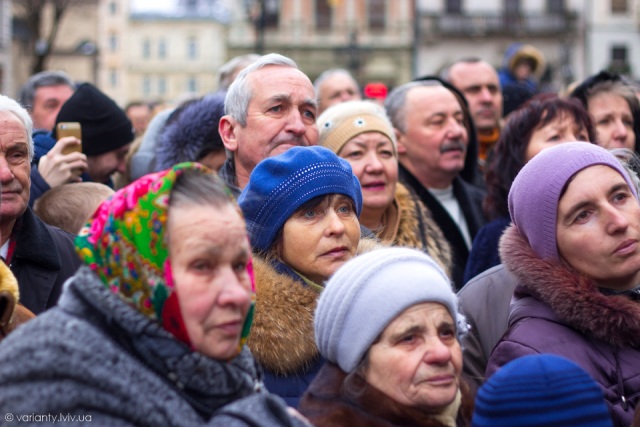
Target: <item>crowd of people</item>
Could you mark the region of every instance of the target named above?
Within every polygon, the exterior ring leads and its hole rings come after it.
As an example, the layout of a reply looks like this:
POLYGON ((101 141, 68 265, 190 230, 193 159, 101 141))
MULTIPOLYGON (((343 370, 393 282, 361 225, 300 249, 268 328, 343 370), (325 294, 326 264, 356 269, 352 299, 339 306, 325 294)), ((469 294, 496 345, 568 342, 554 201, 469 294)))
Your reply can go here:
POLYGON ((640 103, 629 78, 602 71, 560 93, 545 92, 536 81, 545 67, 543 54, 533 46, 514 44, 500 69, 477 57, 460 58, 436 75, 416 77, 372 101, 349 70, 330 68, 313 82, 292 59, 276 53, 235 57, 220 69, 217 92, 161 108, 137 100, 122 108, 93 84, 76 82, 62 71, 46 71, 30 77, 16 100, 0 94, 0 411, 25 424, 89 422, 117 426, 550 426, 640 426, 640 159, 640 103), (80 137, 62 135, 59 124, 80 123, 80 137))

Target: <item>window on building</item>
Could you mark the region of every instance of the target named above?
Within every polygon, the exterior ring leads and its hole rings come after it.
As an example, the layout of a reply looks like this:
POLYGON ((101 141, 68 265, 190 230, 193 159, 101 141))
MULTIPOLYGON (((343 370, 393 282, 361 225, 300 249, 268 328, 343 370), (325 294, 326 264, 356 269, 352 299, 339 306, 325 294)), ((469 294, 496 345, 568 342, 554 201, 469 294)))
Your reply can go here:
POLYGON ((627 0, 611 0, 611 12, 614 13, 627 13, 628 11, 628 4, 627 0))
POLYGON ((117 2, 115 1, 111 1, 109 4, 109 11, 111 15, 116 15, 117 13, 117 2))
POLYGON ((628 50, 626 46, 622 45, 617 45, 612 47, 611 52, 611 58, 613 62, 620 63, 626 63, 628 59, 628 50))
POLYGON ((166 44, 166 40, 162 39, 160 39, 158 45, 158 54, 159 58, 163 59, 166 57, 167 49, 166 44))
POLYGON ((277 28, 279 23, 280 0, 264 0, 263 6, 264 20, 265 27, 270 28, 277 28))
POLYGON ((369 28, 372 30, 384 30, 385 26, 386 8, 386 0, 369 0, 368 19, 369 28))
POLYGON ((331 28, 332 24, 332 8, 329 3, 329 0, 315 0, 315 13, 316 29, 323 30, 327 30, 331 28))
POLYGON ((118 73, 116 69, 110 69, 109 74, 110 87, 115 88, 118 86, 118 73))
POLYGON ((462 12, 462 0, 446 0, 445 9, 447 14, 461 14, 462 12))
POLYGON ((111 52, 116 52, 118 49, 118 38, 116 34, 113 33, 109 35, 109 48, 111 52))
POLYGON ((149 39, 145 39, 143 40, 142 53, 142 57, 145 58, 150 58, 151 54, 151 43, 149 39))
POLYGON ((508 15, 519 15, 521 10, 520 0, 505 0, 505 13, 508 15))
POLYGON ((565 12, 566 10, 565 4, 565 0, 547 0, 547 6, 546 4, 547 11, 548 13, 553 14, 560 14, 565 12))
POLYGON ((149 97, 151 94, 151 78, 148 76, 144 76, 143 79, 142 91, 145 98, 149 97))
POLYGON ((166 78, 163 76, 162 76, 158 78, 158 93, 160 96, 164 96, 166 93, 166 78))
POLYGON ((197 42, 196 37, 193 37, 193 36, 188 38, 187 43, 187 55, 188 59, 196 59, 198 54, 197 49, 197 42))
POLYGON ((193 93, 197 93, 197 81, 196 77, 192 76, 188 78, 187 83, 187 91, 193 93))

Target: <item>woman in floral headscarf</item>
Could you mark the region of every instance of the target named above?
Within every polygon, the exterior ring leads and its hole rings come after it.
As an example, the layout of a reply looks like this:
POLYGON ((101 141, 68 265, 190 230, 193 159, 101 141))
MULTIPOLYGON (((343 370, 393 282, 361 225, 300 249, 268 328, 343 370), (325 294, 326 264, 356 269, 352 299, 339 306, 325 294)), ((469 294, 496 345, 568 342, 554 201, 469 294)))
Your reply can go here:
POLYGON ((85 264, 67 284, 58 306, 14 332, 0 345, 0 412, 4 414, 61 414, 75 417, 73 421, 95 421, 100 425, 173 426, 216 425, 297 425, 303 422, 292 416, 280 399, 267 393, 262 384, 261 374, 244 343, 251 323, 254 297, 250 249, 242 214, 219 178, 198 164, 184 163, 166 171, 148 175, 119 191, 101 205, 76 240, 77 251, 85 264))

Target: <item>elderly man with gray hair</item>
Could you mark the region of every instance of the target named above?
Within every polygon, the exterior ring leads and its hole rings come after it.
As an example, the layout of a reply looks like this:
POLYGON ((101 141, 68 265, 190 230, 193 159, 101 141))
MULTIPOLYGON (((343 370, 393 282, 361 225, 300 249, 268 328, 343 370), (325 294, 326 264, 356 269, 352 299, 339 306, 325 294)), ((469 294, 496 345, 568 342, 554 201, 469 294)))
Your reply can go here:
POLYGON ((318 131, 316 124, 317 103, 313 86, 309 78, 299 69, 294 61, 282 55, 272 53, 262 57, 241 71, 236 79, 230 86, 225 99, 225 114, 219 121, 219 131, 227 152, 228 158, 219 173, 237 197, 249 181, 249 177, 255 166, 262 160, 282 153, 291 147, 317 145, 318 131))

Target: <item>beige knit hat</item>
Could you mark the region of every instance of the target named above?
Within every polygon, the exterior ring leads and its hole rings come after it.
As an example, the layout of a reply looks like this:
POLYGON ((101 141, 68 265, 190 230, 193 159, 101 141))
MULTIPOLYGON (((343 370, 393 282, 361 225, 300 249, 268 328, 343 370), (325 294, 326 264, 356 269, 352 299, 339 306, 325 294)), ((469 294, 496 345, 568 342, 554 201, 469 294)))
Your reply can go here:
POLYGON ((396 152, 396 140, 393 127, 383 107, 371 101, 349 101, 332 106, 328 109, 318 118, 317 123, 319 130, 319 139, 318 144, 327 148, 338 154, 347 142, 360 134, 368 132, 379 132, 390 139, 396 152))

